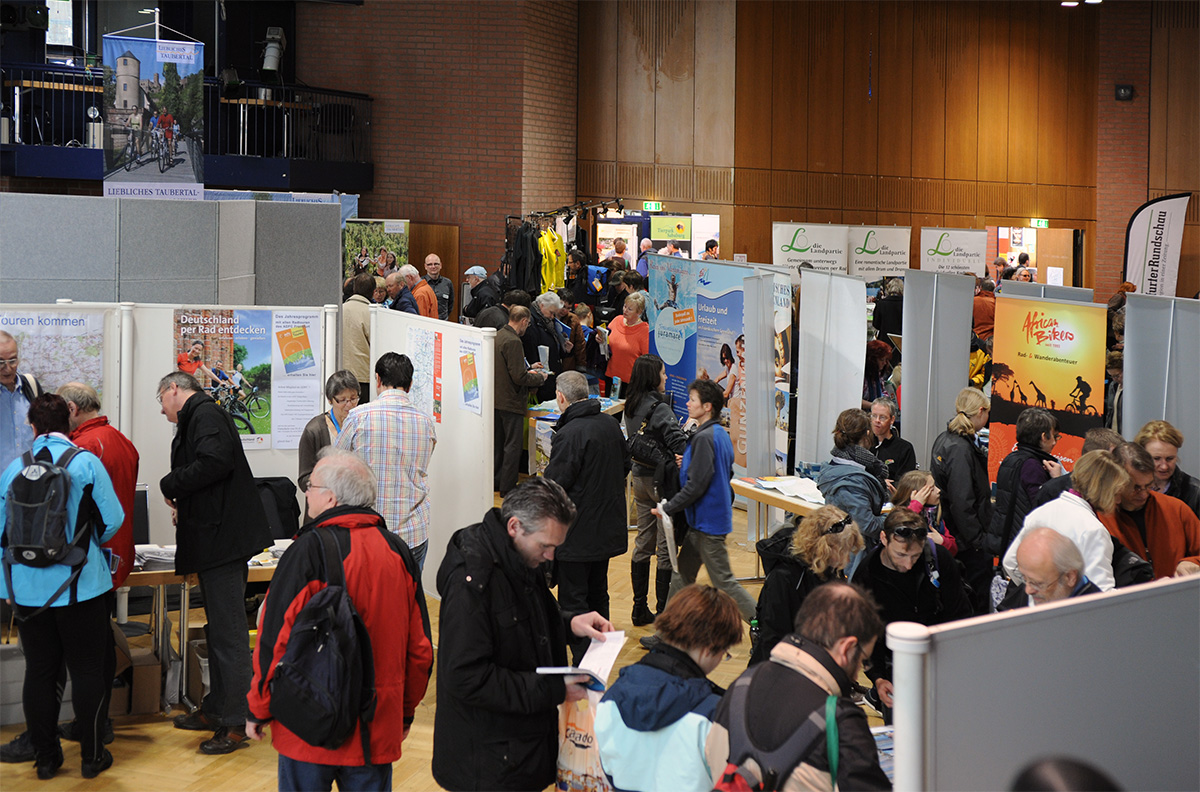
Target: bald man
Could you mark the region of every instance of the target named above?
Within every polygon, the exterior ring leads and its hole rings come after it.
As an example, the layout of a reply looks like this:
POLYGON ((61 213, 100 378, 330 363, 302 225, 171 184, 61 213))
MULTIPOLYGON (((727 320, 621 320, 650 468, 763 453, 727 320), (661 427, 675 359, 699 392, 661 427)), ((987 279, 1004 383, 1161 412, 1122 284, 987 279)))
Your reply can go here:
POLYGON ((426 274, 425 280, 433 290, 437 300, 437 314, 439 319, 448 320, 450 316, 450 310, 453 303, 454 290, 452 282, 447 278, 441 277, 442 263, 440 258, 436 253, 431 253, 425 257, 424 266, 426 274))

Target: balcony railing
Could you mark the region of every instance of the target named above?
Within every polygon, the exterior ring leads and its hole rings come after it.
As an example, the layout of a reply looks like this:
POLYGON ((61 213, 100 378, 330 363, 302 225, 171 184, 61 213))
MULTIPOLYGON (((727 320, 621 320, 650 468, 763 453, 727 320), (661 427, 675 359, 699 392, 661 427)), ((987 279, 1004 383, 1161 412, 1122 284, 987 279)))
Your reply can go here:
MULTIPOLYGON (((208 77, 204 84, 204 118, 202 148, 204 155, 316 160, 325 162, 370 163, 371 99, 368 95, 303 86, 269 85, 249 82, 224 87, 218 79, 208 77)), ((104 125, 109 122, 104 103, 103 68, 83 68, 26 64, 1 64, 0 69, 0 144, 100 148, 104 147, 104 125)))

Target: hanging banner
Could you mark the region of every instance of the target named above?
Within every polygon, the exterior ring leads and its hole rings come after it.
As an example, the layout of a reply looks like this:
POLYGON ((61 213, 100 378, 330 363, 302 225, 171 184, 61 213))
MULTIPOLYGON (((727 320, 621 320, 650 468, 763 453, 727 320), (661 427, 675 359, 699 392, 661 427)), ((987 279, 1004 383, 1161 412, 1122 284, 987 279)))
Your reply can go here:
MULTIPOLYGON (((231 416, 245 448, 268 448, 272 446, 271 406, 275 355, 283 355, 276 348, 275 326, 270 309, 179 308, 174 310, 175 344, 175 367, 196 377, 200 384, 231 416)), ((321 370, 312 347, 313 337, 320 338, 318 326, 301 325, 305 330, 314 368, 321 370)), ((307 402, 313 409, 302 421, 296 416, 300 430, 319 408, 319 398, 307 402)), ((313 381, 314 393, 319 394, 323 386, 318 375, 313 381)), ((303 366, 302 356, 293 356, 295 350, 289 346, 289 355, 303 366)), ((288 327, 297 327, 295 323, 287 322, 288 327)))
POLYGON ((848 234, 849 260, 849 274, 857 276, 868 282, 876 281, 886 277, 904 276, 909 268, 911 237, 911 227, 850 226, 848 234))
POLYGON ((984 274, 987 261, 987 230, 963 229, 922 228, 920 238, 920 267, 923 271, 980 276, 984 274))
POLYGON ((1052 452, 1069 472, 1078 458, 1086 431, 1103 425, 1106 336, 1107 321, 1105 305, 1003 296, 996 299, 988 469, 990 481, 994 482, 1001 460, 1016 448, 1015 426, 1020 412, 1032 405, 1051 411, 1057 420, 1060 438, 1052 452))
POLYGON ((743 279, 753 271, 747 267, 708 261, 697 264, 696 323, 696 377, 711 380, 722 388, 726 403, 725 413, 734 450, 735 475, 744 475, 747 448, 745 403, 746 387, 744 321, 744 292, 743 279))
MULTIPOLYGON (((321 310, 287 309, 272 311, 272 345, 270 386, 265 393, 260 389, 254 392, 254 384, 248 381, 240 383, 240 388, 249 396, 247 407, 252 419, 266 409, 271 421, 270 431, 273 447, 279 449, 297 449, 305 426, 312 417, 328 408, 323 396, 321 316, 321 310)), ((239 370, 236 366, 231 376, 244 377, 245 362, 239 370)))
POLYGON ((203 200, 204 149, 203 44, 109 35, 103 35, 105 159, 104 196, 119 197, 203 200))
POLYGON ((650 337, 650 351, 664 360, 667 376, 666 391, 678 416, 686 418, 687 387, 696 376, 697 292, 697 274, 696 263, 689 259, 650 253, 649 257, 649 286, 650 300, 647 306, 647 318, 652 330, 650 337))
POLYGON ((654 250, 664 255, 672 255, 686 257, 692 257, 692 216, 652 216, 650 224, 651 228, 650 237, 654 245, 654 250), (673 242, 679 253, 672 254, 667 252, 668 242, 673 242))
POLYGON ((806 263, 814 270, 843 274, 848 272, 849 227, 844 225, 833 225, 810 223, 785 223, 777 222, 772 224, 772 263, 776 266, 784 266, 794 270, 806 263))
POLYGON ((409 328, 406 335, 407 347, 404 353, 411 359, 414 371, 408 398, 412 406, 429 416, 437 423, 441 424, 443 411, 442 388, 443 379, 442 365, 443 333, 432 329, 414 326, 409 328))
POLYGON ((409 220, 388 220, 352 219, 346 221, 343 230, 343 279, 365 272, 378 277, 385 277, 408 263, 409 220))
POLYGON ((1190 192, 1156 198, 1142 205, 1132 216, 1127 227, 1123 279, 1136 285, 1138 294, 1175 296, 1182 238, 1190 192))
POLYGON ((66 383, 76 381, 93 386, 103 397, 104 331, 105 315, 103 311, 60 312, 56 310, 32 311, 1 310, 0 315, 0 330, 9 333, 16 341, 20 359, 20 372, 35 374, 45 392, 53 392, 66 383))
MULTIPOLYGON (((692 214, 691 240, 692 244, 693 258, 703 259, 706 252, 706 245, 709 240, 720 241, 720 215, 708 214, 692 214)), ((714 258, 720 258, 719 254, 714 258)))

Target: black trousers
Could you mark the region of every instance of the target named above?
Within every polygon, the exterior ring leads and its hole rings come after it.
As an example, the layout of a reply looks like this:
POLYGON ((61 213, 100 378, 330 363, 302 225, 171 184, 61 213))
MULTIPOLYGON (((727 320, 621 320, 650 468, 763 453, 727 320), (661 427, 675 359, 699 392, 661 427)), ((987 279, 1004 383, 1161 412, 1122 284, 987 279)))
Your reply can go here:
POLYGON ((203 711, 213 720, 225 726, 243 726, 249 713, 246 697, 251 684, 252 672, 245 601, 245 593, 248 570, 245 559, 240 559, 199 572, 200 588, 208 621, 205 629, 209 656, 210 692, 202 704, 203 711))
POLYGON ((975 615, 987 615, 990 611, 990 586, 994 571, 994 556, 979 549, 960 546, 956 559, 962 563, 964 568, 964 582, 971 587, 970 599, 975 615))
POLYGON ((527 416, 523 413, 513 413, 500 410, 494 410, 494 489, 503 496, 516 487, 519 476, 519 467, 524 438, 528 428, 527 416))
MULTIPOLYGON (((557 561, 556 566, 558 585, 558 600, 561 610, 566 613, 577 614, 595 611, 607 619, 609 615, 608 573, 609 559, 591 562, 557 561)), ((589 646, 590 639, 567 635, 573 656, 573 662, 577 664, 589 646)))
POLYGON ((26 661, 26 670, 23 689, 23 705, 27 727, 38 759, 49 759, 57 753, 59 742, 57 733, 59 694, 56 690, 61 666, 65 663, 72 681, 73 705, 79 730, 83 762, 97 761, 103 749, 102 737, 107 715, 104 707, 112 680, 112 632, 109 617, 109 596, 102 595, 73 605, 50 608, 19 624, 19 633, 26 661))

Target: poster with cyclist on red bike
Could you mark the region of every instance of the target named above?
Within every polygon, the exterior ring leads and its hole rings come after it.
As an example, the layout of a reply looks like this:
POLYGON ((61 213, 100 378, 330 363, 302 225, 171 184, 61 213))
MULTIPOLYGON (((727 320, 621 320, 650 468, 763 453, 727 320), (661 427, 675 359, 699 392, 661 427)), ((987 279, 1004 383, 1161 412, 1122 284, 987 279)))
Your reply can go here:
POLYGON ((1105 368, 1106 309, 1104 305, 1007 296, 996 298, 989 438, 989 477, 994 483, 1001 460, 1016 448, 1016 423, 1021 412, 1034 406, 1050 411, 1057 423, 1057 438, 1051 452, 1069 472, 1077 461, 1086 431, 1103 425, 1105 368))
POLYGON ((196 377, 204 391, 230 414, 246 448, 270 448, 272 444, 272 379, 273 319, 271 310, 249 309, 182 308, 174 310, 174 367, 196 377))
POLYGON ((203 200, 203 116, 203 43, 153 38, 153 24, 148 27, 146 39, 127 35, 104 35, 103 40, 103 116, 97 111, 92 121, 104 123, 105 196, 203 200))

